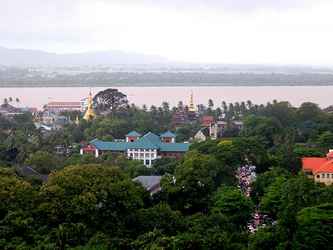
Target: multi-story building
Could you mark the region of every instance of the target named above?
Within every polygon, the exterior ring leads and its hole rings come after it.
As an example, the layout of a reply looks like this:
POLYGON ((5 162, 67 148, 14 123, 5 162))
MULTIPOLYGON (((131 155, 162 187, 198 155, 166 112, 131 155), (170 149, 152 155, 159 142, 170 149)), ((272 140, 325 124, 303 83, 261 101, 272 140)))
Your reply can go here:
POLYGON ((314 179, 315 182, 322 183, 329 185, 333 184, 333 150, 330 150, 326 156, 327 157, 303 157, 302 160, 302 168, 304 173, 310 177, 314 179))
POLYGON ((93 140, 87 145, 81 149, 80 154, 94 153, 95 157, 99 157, 101 154, 108 153, 122 154, 126 155, 128 159, 138 160, 142 161, 144 165, 151 166, 153 162, 157 159, 164 158, 181 158, 183 154, 187 152, 189 149, 190 144, 186 143, 175 143, 175 134, 169 131, 161 134, 159 136, 155 134, 150 132, 142 136, 137 131, 133 131, 126 135, 125 140, 121 141, 102 141, 97 139, 93 140))
POLYGON ((80 111, 81 113, 82 109, 81 102, 60 102, 52 101, 54 102, 50 102, 46 105, 46 109, 50 112, 57 113, 65 111, 80 111))

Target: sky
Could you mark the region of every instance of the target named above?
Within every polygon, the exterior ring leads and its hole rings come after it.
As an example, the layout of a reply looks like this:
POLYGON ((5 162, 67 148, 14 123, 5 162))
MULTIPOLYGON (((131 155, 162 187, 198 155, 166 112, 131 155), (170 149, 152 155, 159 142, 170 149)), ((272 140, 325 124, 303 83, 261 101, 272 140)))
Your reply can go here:
POLYGON ((333 66, 333 0, 327 0, 141 0, 0 0, 0 46, 14 48, 36 49, 59 53, 72 53, 88 51, 118 50, 163 56, 173 61, 199 63, 258 64, 291 64, 333 66))

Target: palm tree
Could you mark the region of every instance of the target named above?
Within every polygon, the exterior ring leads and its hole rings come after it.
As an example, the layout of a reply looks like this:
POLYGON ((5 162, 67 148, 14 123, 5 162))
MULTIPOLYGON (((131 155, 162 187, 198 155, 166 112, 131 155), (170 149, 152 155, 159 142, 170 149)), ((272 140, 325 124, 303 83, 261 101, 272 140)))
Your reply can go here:
POLYGON ((211 110, 214 106, 214 104, 212 99, 209 99, 208 102, 208 106, 211 110))
POLYGON ((240 114, 240 106, 239 102, 236 102, 234 108, 235 106, 235 112, 237 116, 240 114))
POLYGON ((244 101, 242 101, 240 107, 241 114, 244 115, 246 112, 246 105, 244 101))
POLYGON ((228 119, 232 119, 234 116, 235 112, 233 103, 229 103, 228 114, 228 116, 227 114, 228 119))
POLYGON ((253 106, 252 102, 249 100, 247 102, 247 106, 249 110, 251 110, 253 106))
POLYGON ((224 101, 222 101, 222 105, 223 113, 226 114, 228 110, 228 107, 226 102, 224 101))

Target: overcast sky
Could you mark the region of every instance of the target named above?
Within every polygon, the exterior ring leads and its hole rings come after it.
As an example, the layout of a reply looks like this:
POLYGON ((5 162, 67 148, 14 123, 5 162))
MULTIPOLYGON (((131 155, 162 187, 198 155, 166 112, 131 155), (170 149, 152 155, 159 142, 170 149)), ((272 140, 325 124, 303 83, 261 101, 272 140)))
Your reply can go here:
POLYGON ((175 60, 189 62, 214 63, 232 63, 255 64, 261 63, 278 64, 294 64, 333 65, 333 0, 327 0, 177 0, 51 0, 0 0, 0 47, 38 49, 59 53, 110 50, 119 50, 159 55, 175 60))

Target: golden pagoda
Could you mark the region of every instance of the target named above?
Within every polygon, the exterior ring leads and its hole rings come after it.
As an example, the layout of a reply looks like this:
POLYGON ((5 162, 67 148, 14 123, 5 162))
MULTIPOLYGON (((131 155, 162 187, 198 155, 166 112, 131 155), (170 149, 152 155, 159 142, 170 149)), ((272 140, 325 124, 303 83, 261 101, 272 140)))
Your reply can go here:
POLYGON ((193 92, 191 92, 190 98, 189 109, 188 107, 189 112, 196 112, 196 110, 193 99, 193 92))
POLYGON ((91 91, 90 91, 88 99, 88 102, 87 109, 83 118, 84 120, 89 121, 93 120, 96 116, 96 115, 93 108, 93 100, 91 91))

